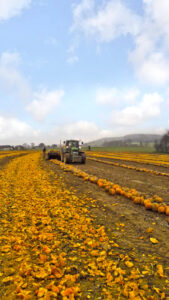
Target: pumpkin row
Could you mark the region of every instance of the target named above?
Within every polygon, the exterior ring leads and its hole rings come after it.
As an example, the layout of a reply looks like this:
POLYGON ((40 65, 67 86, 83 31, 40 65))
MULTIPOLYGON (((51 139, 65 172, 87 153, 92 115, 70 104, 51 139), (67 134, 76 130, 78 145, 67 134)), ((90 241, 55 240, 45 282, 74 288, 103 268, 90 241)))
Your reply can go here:
MULTIPOLYGON (((85 172, 70 165, 67 165, 57 160, 52 160, 52 162, 58 165, 66 172, 70 172, 74 175, 84 179, 85 181, 89 181, 98 185, 99 187, 103 189, 111 195, 115 195, 115 194, 123 196, 128 199, 132 200, 134 204, 139 204, 145 206, 146 209, 165 214, 165 215, 169 216, 169 206, 164 203, 162 198, 157 195, 154 195, 154 196, 150 198, 134 189, 132 189, 126 188, 114 183, 98 177, 90 175, 85 172)), ((168 224, 169 222, 169 217, 168 219, 168 224)))

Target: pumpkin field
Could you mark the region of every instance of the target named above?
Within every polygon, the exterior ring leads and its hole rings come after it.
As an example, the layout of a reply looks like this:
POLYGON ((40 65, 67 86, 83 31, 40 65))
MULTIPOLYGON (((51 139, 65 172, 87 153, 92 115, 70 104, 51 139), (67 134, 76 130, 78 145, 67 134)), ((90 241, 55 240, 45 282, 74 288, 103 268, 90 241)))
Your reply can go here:
POLYGON ((160 154, 120 152, 86 151, 87 160, 85 164, 65 164, 57 160, 44 160, 41 151, 16 151, 0 153, 0 299, 6 300, 22 299, 26 300, 33 299, 49 300, 56 299, 71 300, 76 299, 106 300, 114 299, 148 300, 169 299, 169 156, 160 154))

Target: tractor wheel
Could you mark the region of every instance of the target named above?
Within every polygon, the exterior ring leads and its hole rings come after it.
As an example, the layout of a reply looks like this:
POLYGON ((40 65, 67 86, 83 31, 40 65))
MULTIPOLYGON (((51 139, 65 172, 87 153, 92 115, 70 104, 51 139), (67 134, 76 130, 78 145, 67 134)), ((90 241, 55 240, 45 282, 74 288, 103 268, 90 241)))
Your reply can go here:
POLYGON ((48 153, 47 158, 47 160, 50 160, 51 158, 50 153, 48 153))
POLYGON ((82 155, 82 164, 85 164, 86 162, 86 157, 83 153, 82 155))
POLYGON ((67 164, 69 163, 69 156, 65 154, 64 157, 64 163, 67 164))

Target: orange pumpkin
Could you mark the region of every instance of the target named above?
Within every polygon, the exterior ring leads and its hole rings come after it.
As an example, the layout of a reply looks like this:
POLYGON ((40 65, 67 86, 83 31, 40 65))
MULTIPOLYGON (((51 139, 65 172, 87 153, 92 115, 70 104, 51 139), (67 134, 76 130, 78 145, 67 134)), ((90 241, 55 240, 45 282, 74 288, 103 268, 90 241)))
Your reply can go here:
POLYGON ((165 213, 166 207, 164 206, 159 206, 158 208, 158 212, 161 213, 165 213))
POLYGON ((141 201, 140 197, 135 197, 133 200, 134 203, 136 204, 140 204, 141 202, 141 201))
POLYGON ((145 200, 142 196, 141 198, 141 204, 144 205, 144 202, 145 200))
POLYGON ((154 211, 158 211, 159 204, 155 203, 153 203, 152 206, 152 210, 154 211))
POLYGON ((109 193, 112 195, 116 194, 115 193, 115 191, 112 187, 110 190, 109 188, 109 193))
POLYGON ((158 201, 156 202, 162 203, 163 201, 163 199, 157 195, 154 195, 153 197, 154 201, 158 201))
POLYGON ((169 215, 169 206, 166 206, 165 214, 168 215, 169 215))
POLYGON ((93 176, 91 176, 90 179, 91 182, 96 183, 97 183, 98 179, 97 177, 93 176))
POLYGON ((152 210, 153 205, 152 204, 149 200, 145 200, 144 203, 145 208, 148 210, 152 210))
POLYGON ((98 179, 97 183, 99 187, 103 187, 103 183, 99 180, 98 179))

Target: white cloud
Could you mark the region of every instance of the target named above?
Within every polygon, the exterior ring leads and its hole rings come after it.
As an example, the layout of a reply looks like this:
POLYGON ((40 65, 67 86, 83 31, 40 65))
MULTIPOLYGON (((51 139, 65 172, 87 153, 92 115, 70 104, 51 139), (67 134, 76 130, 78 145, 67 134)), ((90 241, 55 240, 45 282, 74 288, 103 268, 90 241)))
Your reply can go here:
POLYGON ((5 117, 0 115, 0 143, 3 144, 17 144, 25 142, 31 142, 34 137, 35 139, 38 135, 39 134, 38 131, 33 130, 33 129, 31 126, 24 122, 14 117, 5 117))
POLYGON ((77 55, 73 55, 71 56, 67 59, 67 63, 71 65, 79 61, 79 57, 77 55))
POLYGON ((1 65, 8 67, 12 67, 10 66, 17 67, 19 65, 21 58, 20 59, 20 54, 17 52, 5 52, 3 53, 2 54, 1 59, 0 63, 1 61, 1 65))
POLYGON ((169 39, 169 9, 168 0, 143 0, 143 2, 145 5, 145 9, 147 17, 152 20, 153 23, 157 25, 156 26, 160 32, 160 33, 168 36, 169 39))
POLYGON ((159 85, 157 86, 163 85, 167 83, 169 79, 169 59, 167 55, 162 47, 157 47, 160 37, 158 30, 156 30, 156 26, 149 23, 143 26, 144 32, 139 35, 135 40, 136 47, 129 55, 129 61, 133 64, 137 78, 142 82, 152 85, 159 85))
POLYGON ((124 125, 124 121, 120 124, 113 124, 113 130, 109 129, 102 129, 97 125, 93 122, 83 121, 79 121, 71 123, 63 124, 51 128, 46 131, 34 130, 29 124, 14 117, 7 117, 0 115, 0 143, 14 145, 34 142, 37 146, 41 141, 47 144, 51 144, 55 143, 59 144, 60 140, 70 139, 71 138, 80 140, 84 142, 87 142, 101 138, 107 137, 118 136, 122 136, 126 134, 133 133, 153 133, 164 133, 164 128, 150 127, 149 128, 145 127, 140 128, 132 125, 136 125, 136 123, 129 123, 127 119, 124 125))
POLYGON ((29 7, 31 3, 31 0, 0 0, 0 20, 7 20, 15 16, 20 14, 22 11, 24 9, 29 7))
POLYGON ((119 0, 98 1, 94 0, 81 0, 80 3, 73 6, 73 19, 72 32, 82 33, 87 37, 93 37, 98 43, 106 43, 111 42, 116 38, 129 34, 132 38, 135 45, 134 49, 129 54, 129 62, 133 64, 135 75, 142 83, 161 86, 167 84, 169 81, 169 24, 169 9, 168 0, 143 0, 143 14, 138 15, 131 9, 127 7, 125 1, 119 0))
POLYGON ((31 113, 35 120, 39 121, 43 121, 47 116, 54 108, 58 106, 61 100, 64 95, 64 91, 62 90, 58 90, 48 91, 45 89, 43 89, 39 92, 34 94, 34 98, 32 102, 27 106, 27 110, 30 114, 31 113))
POLYGON ((24 76, 19 69, 19 65, 21 60, 19 53, 15 52, 5 52, 1 55, 0 62, 0 88, 7 93, 11 94, 14 96, 18 97, 22 100, 29 99, 29 98, 31 94, 31 89, 28 81, 24 76))
POLYGON ((169 46, 169 9, 168 0, 143 0, 144 8, 145 13, 142 27, 139 34, 137 36, 134 41, 136 46, 134 50, 130 53, 129 60, 133 63, 135 71, 136 76, 143 82, 152 85, 165 85, 169 80, 169 58, 168 54, 169 46))
POLYGON ((73 26, 73 27, 75 26, 76 27, 85 15, 89 13, 93 10, 94 6, 94 0, 82 0, 80 3, 73 5, 73 14, 74 22, 75 22, 73 26))
POLYGON ((98 127, 94 122, 82 121, 78 121, 76 122, 67 124, 63 124, 65 125, 55 127, 51 132, 51 136, 55 137, 56 140, 59 141, 61 137, 63 140, 72 138, 75 139, 82 140, 85 142, 108 136, 112 136, 112 131, 110 130, 103 130, 98 127))
POLYGON ((99 104, 107 105, 116 106, 124 102, 130 104, 130 103, 134 103, 137 99, 140 93, 138 89, 134 88, 122 89, 118 89, 114 87, 110 88, 100 87, 96 92, 96 102, 99 104))
POLYGON ((21 72, 19 68, 21 60, 20 54, 16 52, 4 52, 0 59, 0 87, 2 91, 8 94, 12 95, 12 97, 17 99, 23 100, 27 100, 32 101, 27 105, 26 109, 34 118, 35 120, 40 121, 44 120, 49 113, 60 103, 60 101, 64 94, 64 90, 53 90, 49 91, 45 89, 43 89, 36 93, 33 93, 28 81, 21 72))
POLYGON ((42 142, 48 144, 52 144, 56 143, 59 144, 61 139, 62 142, 67 139, 75 139, 80 140, 84 142, 95 140, 100 138, 113 136, 112 130, 108 129, 102 129, 93 122, 84 121, 80 121, 61 124, 56 126, 53 126, 47 130, 42 132, 41 130, 33 130, 31 126, 15 118, 6 118, 0 116, 0 144, 23 144, 24 142, 28 143, 35 142, 36 145, 42 142), (10 131, 9 129, 8 125, 10 127, 10 131))
POLYGON ((105 104, 116 105, 118 104, 119 96, 119 91, 115 88, 102 88, 104 87, 100 88, 96 91, 96 102, 99 104, 105 104))
POLYGON ((85 35, 90 36, 94 36, 98 41, 103 42, 109 42, 121 35, 125 35, 129 34, 136 35, 139 31, 141 24, 141 18, 124 5, 121 0, 110 0, 107 2, 102 1, 102 5, 100 4, 99 8, 97 8, 94 1, 86 0, 82 0, 81 3, 76 5, 73 9, 73 13, 74 23, 72 27, 72 30, 82 31, 85 35))
POLYGON ((125 102, 129 104, 134 103, 137 99, 140 94, 140 91, 136 88, 131 88, 129 89, 124 92, 124 96, 123 97, 125 102))
POLYGON ((114 111, 112 115, 112 123, 122 126, 133 126, 138 125, 145 122, 145 121, 149 121, 153 119, 155 119, 160 116, 161 109, 160 107, 164 100, 158 93, 154 93, 150 94, 145 94, 142 99, 138 105, 129 106, 120 111, 114 111))
POLYGON ((142 61, 140 65, 138 66, 137 67, 137 74, 141 81, 148 83, 152 85, 156 84, 157 85, 162 85, 167 83, 169 79, 169 62, 164 56, 162 53, 152 53, 149 57, 142 61))
POLYGON ((136 46, 133 52, 130 53, 129 60, 133 63, 135 71, 136 76, 143 82, 152 85, 157 85, 159 86, 167 84, 169 80, 169 58, 168 54, 169 46, 169 9, 168 0, 143 0, 144 13, 145 11, 143 26, 135 40, 135 44, 136 46))

